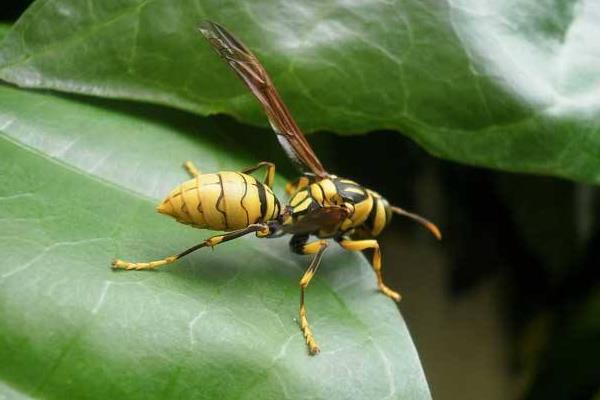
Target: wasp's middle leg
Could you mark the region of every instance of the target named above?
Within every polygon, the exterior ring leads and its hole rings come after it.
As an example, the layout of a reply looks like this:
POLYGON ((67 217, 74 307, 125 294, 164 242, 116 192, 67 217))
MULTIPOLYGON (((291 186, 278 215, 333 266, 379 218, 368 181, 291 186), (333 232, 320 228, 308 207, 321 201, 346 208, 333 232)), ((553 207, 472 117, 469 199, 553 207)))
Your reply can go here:
POLYGON ((244 170, 240 171, 245 174, 249 174, 257 170, 262 167, 266 167, 266 172, 264 182, 265 186, 266 185, 270 188, 272 188, 274 180, 275 174, 275 164, 267 161, 261 161, 256 166, 244 169, 244 170))
POLYGON ((187 172, 194 178, 195 178, 200 175, 201 175, 201 171, 198 169, 196 167, 191 161, 185 161, 183 165, 187 172))
POLYGON ((307 319, 305 304, 305 290, 319 267, 323 254, 327 247, 327 242, 323 240, 318 240, 307 243, 308 236, 295 235, 291 240, 290 245, 293 251, 300 254, 315 254, 300 281, 301 294, 300 295, 300 306, 299 310, 300 326, 302 332, 304 336, 311 355, 316 355, 319 351, 319 346, 314 338, 307 319))
POLYGON ((302 176, 295 181, 287 183, 285 189, 286 193, 291 196, 293 194, 302 189, 307 187, 310 183, 310 179, 306 176, 302 176))
POLYGON ((270 233, 270 229, 267 224, 252 224, 245 228, 220 235, 213 236, 207 239, 203 242, 188 249, 176 255, 170 256, 163 259, 147 262, 129 262, 118 259, 113 260, 112 264, 114 269, 137 270, 155 269, 156 268, 173 263, 179 259, 203 247, 213 247, 227 241, 232 240, 253 232, 257 232, 257 235, 266 236, 270 233))
POLYGON ((378 287, 383 293, 397 302, 399 302, 401 298, 400 294, 390 288, 383 282, 382 271, 380 246, 376 240, 353 240, 346 238, 342 238, 337 241, 344 249, 356 251, 360 251, 373 248, 374 252, 372 259, 371 264, 376 274, 378 287))

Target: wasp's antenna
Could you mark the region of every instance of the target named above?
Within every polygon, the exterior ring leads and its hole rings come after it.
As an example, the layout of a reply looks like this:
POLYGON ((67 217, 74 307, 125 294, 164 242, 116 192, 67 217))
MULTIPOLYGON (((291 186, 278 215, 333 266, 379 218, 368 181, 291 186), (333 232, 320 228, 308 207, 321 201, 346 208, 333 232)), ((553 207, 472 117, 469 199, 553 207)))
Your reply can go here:
POLYGON ((395 206, 391 206, 391 210, 395 213, 400 215, 405 216, 414 220, 421 224, 429 230, 439 241, 443 238, 439 229, 436 225, 424 218, 418 215, 408 212, 405 210, 395 206))

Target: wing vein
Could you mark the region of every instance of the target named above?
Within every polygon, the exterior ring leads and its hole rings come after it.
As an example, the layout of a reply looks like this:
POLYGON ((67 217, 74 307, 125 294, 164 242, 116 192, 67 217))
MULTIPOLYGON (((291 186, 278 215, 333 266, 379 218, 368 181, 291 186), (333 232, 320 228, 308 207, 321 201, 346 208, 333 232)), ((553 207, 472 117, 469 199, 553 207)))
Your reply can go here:
POLYGON ((311 172, 320 179, 329 176, 300 129, 277 91, 265 69, 256 57, 242 42, 221 26, 213 22, 207 21, 200 26, 200 31, 212 46, 250 90, 262 106, 268 118, 271 125, 288 156, 302 172, 311 172))

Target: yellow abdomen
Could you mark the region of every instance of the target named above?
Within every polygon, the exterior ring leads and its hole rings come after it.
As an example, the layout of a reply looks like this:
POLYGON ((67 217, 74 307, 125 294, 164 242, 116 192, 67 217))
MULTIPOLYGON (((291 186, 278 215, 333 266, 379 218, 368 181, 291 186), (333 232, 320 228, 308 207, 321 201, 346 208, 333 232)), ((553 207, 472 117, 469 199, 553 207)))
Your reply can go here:
POLYGON ((229 231, 244 228, 251 224, 275 219, 279 216, 281 209, 279 202, 269 187, 258 181, 253 177, 239 172, 225 171, 213 174, 202 174, 181 184, 174 189, 157 208, 158 212, 172 216, 179 222, 199 228, 216 230, 229 231))

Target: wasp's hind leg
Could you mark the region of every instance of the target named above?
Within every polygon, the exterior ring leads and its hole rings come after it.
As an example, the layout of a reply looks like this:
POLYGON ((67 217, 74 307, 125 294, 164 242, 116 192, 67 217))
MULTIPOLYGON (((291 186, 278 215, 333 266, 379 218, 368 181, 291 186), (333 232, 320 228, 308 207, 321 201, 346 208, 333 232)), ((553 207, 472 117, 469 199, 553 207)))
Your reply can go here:
POLYGON ((327 247, 327 242, 323 240, 319 240, 307 243, 308 235, 296 235, 291 240, 290 245, 293 251, 300 254, 315 254, 299 283, 301 289, 299 314, 301 330, 304 336, 311 355, 316 355, 319 351, 319 346, 314 338, 308 322, 304 300, 305 296, 305 290, 319 267, 323 254, 327 247))
POLYGON ((113 260, 112 264, 114 269, 137 270, 155 269, 161 266, 171 264, 183 257, 203 247, 213 247, 230 240, 232 240, 256 231, 258 236, 266 236, 270 233, 270 229, 267 224, 252 224, 245 228, 227 233, 226 234, 213 236, 207 239, 203 242, 188 249, 176 255, 170 256, 163 259, 147 262, 136 262, 138 263, 129 262, 118 259, 113 260))
POLYGON ((187 172, 194 178, 200 175, 201 175, 201 171, 198 169, 196 167, 191 161, 185 161, 183 165, 187 172))
POLYGON ((255 166, 240 171, 245 174, 250 174, 255 171, 262 167, 266 167, 266 172, 264 182, 264 184, 270 188, 272 188, 273 183, 275 175, 275 164, 266 161, 262 161, 255 166))
POLYGON ((381 252, 379 244, 376 240, 352 240, 343 237, 337 241, 345 249, 355 251, 360 251, 373 248, 374 252, 371 262, 371 264, 376 274, 378 287, 380 291, 398 303, 401 299, 400 294, 390 288, 383 282, 381 260, 381 252))

